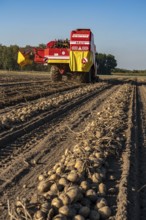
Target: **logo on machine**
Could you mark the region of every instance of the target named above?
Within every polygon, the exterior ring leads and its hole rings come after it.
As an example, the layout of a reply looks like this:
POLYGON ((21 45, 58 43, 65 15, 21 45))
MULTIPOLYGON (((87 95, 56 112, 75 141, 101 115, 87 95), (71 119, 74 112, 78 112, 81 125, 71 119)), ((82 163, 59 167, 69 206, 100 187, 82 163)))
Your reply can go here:
POLYGON ((87 58, 83 58, 82 61, 83 64, 85 64, 89 61, 88 60, 87 58))
POLYGON ((72 37, 79 38, 89 38, 89 34, 73 34, 72 37))

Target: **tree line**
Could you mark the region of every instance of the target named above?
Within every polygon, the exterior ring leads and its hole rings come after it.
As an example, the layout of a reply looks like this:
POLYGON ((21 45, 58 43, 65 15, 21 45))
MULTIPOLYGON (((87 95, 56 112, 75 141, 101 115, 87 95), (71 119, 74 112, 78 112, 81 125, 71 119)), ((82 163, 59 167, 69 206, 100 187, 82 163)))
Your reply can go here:
POLYGON ((111 72, 116 73, 130 73, 128 74, 137 73, 141 73, 145 74, 146 73, 146 69, 144 70, 139 70, 135 69, 131 70, 120 68, 116 68, 111 72))
POLYGON ((98 74, 106 75, 110 75, 117 65, 117 62, 114 56, 115 55, 107 54, 97 53, 96 55, 96 59, 98 67, 98 74))
MULTIPOLYGON (((23 66, 25 67, 20 67, 17 63, 17 57, 19 49, 20 48, 16 45, 5 46, 1 44, 0 45, 0 70, 6 70, 21 71, 19 70, 28 71, 49 71, 50 67, 49 65, 47 66, 45 66, 41 64, 32 63, 31 65, 23 66)), ((96 60, 98 67, 98 74, 111 74, 111 73, 115 68, 117 66, 117 62, 114 56, 110 54, 108 54, 96 53, 96 60)), ((41 44, 37 46, 41 48, 45 48, 45 44, 41 44)), ((26 49, 32 47, 28 45, 23 48, 26 49)))

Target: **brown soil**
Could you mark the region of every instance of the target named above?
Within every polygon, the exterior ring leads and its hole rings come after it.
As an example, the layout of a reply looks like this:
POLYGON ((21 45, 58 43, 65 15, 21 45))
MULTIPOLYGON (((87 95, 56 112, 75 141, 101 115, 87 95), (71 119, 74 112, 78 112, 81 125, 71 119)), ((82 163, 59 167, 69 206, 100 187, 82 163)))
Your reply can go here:
POLYGON ((96 88, 87 93, 82 91, 89 85, 66 81, 58 83, 52 83, 47 75, 1 74, 0 85, 0 117, 10 113, 14 109, 18 109, 25 106, 41 102, 44 98, 48 100, 62 95, 66 98, 66 94, 78 92, 76 96, 60 103, 56 106, 50 108, 44 111, 39 111, 26 119, 0 129, 0 220, 9 219, 7 202, 14 204, 16 198, 27 198, 28 200, 35 194, 38 181, 38 175, 49 170, 58 162, 65 151, 65 149, 69 149, 78 142, 78 134, 84 130, 88 123, 94 119, 98 111, 104 111, 107 102, 123 84, 127 83, 132 86, 131 98, 125 111, 128 116, 123 119, 126 123, 126 127, 121 131, 125 133, 125 141, 122 142, 122 147, 118 153, 107 158, 108 170, 106 179, 107 191, 106 198, 112 211, 112 216, 108 219, 123 220, 142 220, 146 219, 146 162, 145 158, 146 156, 145 142, 146 134, 146 89, 144 81, 139 83, 137 79, 106 79, 96 84, 90 85, 96 88))

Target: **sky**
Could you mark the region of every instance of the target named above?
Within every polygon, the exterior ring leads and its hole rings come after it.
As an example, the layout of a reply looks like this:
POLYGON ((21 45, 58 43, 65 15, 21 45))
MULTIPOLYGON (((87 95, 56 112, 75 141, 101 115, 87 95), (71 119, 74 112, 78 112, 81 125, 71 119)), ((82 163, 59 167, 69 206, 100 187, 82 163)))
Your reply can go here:
POLYGON ((26 45, 37 46, 42 43, 46 44, 48 42, 55 39, 64 39, 69 38, 71 30, 79 28, 90 28, 94 35, 96 48, 98 53, 113 54, 118 63, 117 67, 127 69, 140 69, 138 70, 146 69, 146 0, 24 0, 0 0, 0 44, 8 46, 11 45, 17 45, 21 47, 26 45))

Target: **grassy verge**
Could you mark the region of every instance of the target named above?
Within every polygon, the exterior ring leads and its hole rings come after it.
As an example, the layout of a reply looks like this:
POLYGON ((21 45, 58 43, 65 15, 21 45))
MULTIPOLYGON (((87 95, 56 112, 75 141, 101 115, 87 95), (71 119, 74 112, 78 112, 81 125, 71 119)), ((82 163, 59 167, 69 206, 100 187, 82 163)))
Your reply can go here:
POLYGON ((40 75, 41 74, 48 75, 49 74, 49 70, 48 72, 38 71, 14 71, 4 70, 0 70, 0 74, 20 74, 27 75, 25 74, 31 75, 29 74, 33 75, 37 75, 36 74, 40 75))
POLYGON ((137 72, 139 73, 129 72, 124 73, 120 72, 116 72, 118 73, 112 73, 113 76, 132 76, 130 77, 135 76, 133 77, 145 76, 146 78, 146 72, 137 72))

